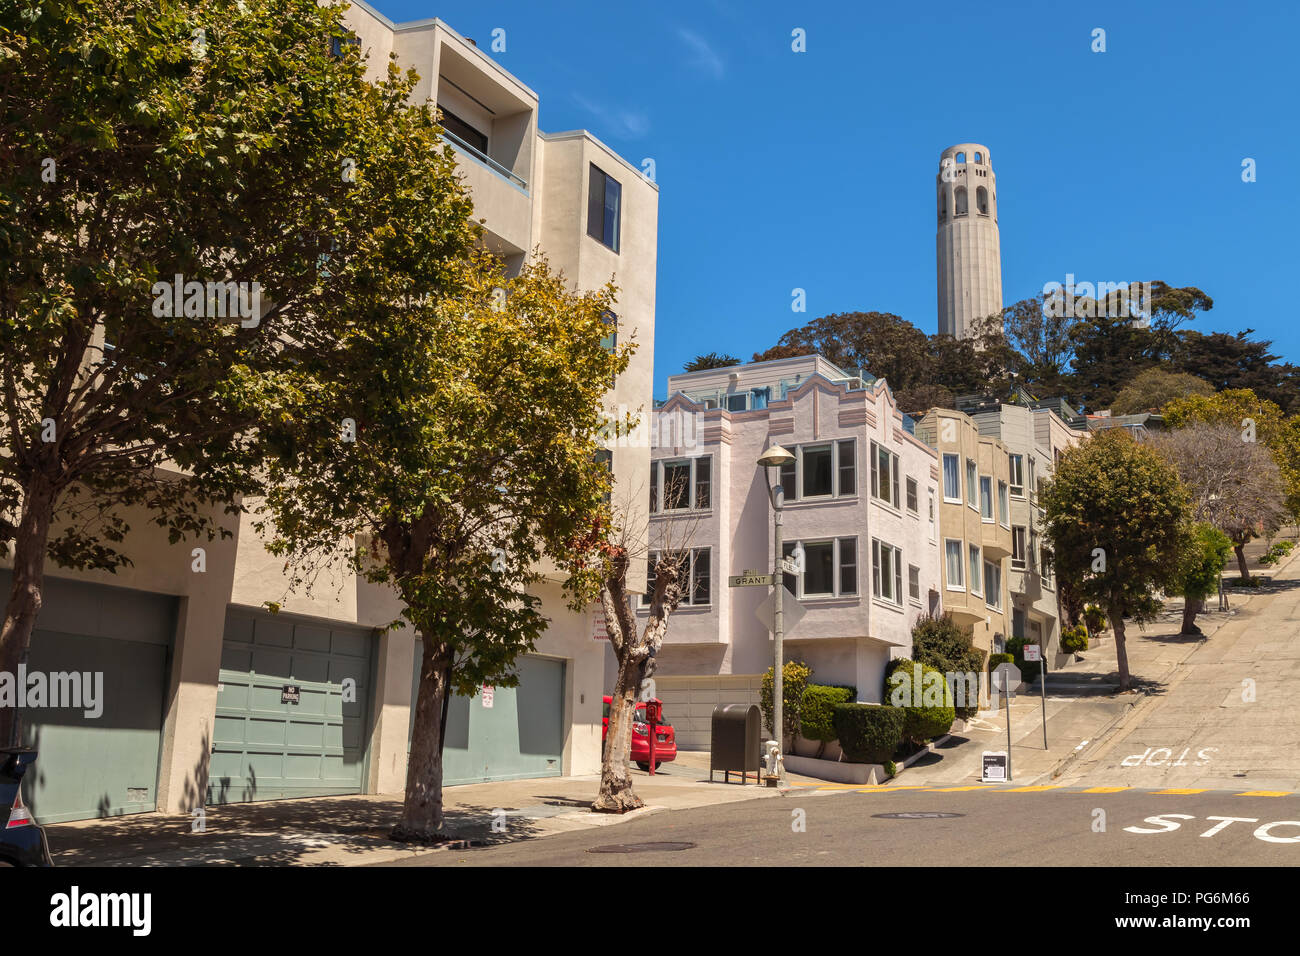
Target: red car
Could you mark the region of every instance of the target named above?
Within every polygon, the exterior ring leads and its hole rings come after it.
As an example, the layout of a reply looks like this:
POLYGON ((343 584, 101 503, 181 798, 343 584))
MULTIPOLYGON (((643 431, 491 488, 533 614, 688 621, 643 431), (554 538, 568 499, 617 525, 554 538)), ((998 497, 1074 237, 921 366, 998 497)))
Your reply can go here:
MULTIPOLYGON (((643 770, 650 770, 649 735, 649 728, 645 721, 645 702, 636 701, 636 719, 632 725, 630 749, 630 757, 643 770)), ((673 761, 676 756, 675 734, 671 724, 661 723, 656 726, 655 755, 655 770, 663 763, 673 761)), ((612 696, 606 694, 603 698, 602 745, 607 734, 612 696)), ((662 715, 662 702, 655 698, 656 702, 660 704, 660 710, 662 715)))

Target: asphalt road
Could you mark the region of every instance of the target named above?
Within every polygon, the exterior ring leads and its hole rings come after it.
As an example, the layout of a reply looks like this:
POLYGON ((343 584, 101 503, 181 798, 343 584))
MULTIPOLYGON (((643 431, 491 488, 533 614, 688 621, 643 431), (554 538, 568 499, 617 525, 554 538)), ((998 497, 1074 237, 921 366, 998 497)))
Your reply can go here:
POLYGON ((884 866, 930 865, 1127 866, 1300 866, 1300 794, 1274 797, 1215 791, 1198 794, 1165 794, 1140 791, 1097 793, 1063 790, 1015 792, 1011 788, 933 792, 884 789, 868 793, 847 790, 795 791, 775 799, 656 814, 624 823, 484 848, 427 854, 395 865, 432 866, 884 866), (595 847, 657 842, 691 842, 692 848, 628 853, 589 852, 595 847), (884 818, 887 813, 945 813, 957 816, 884 818), (1226 823, 1211 817, 1246 818, 1226 823))

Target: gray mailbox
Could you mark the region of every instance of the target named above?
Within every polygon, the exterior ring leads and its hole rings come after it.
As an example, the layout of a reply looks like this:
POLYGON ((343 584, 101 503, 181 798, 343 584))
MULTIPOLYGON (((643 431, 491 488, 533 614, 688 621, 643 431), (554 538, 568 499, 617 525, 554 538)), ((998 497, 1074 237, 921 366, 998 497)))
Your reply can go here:
POLYGON ((758 783, 762 767, 761 721, 760 710, 757 705, 729 704, 715 707, 712 714, 711 741, 710 783, 716 770, 724 772, 724 782, 729 782, 730 771, 742 773, 742 786, 748 773, 753 772, 758 783))

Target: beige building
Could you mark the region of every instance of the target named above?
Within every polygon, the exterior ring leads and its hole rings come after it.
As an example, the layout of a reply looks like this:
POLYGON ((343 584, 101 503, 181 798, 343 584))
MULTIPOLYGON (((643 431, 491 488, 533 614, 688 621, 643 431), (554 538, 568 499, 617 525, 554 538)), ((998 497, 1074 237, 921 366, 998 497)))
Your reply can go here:
POLYGON ((1002 311, 1002 297, 996 180, 987 148, 979 144, 965 143, 952 146, 943 151, 936 181, 937 216, 938 222, 936 243, 938 303, 938 332, 960 338, 966 338, 973 321, 1002 311))
MULTIPOLYGON (((247 516, 229 539, 206 544, 201 570, 190 543, 172 545, 138 513, 125 549, 134 563, 115 575, 50 568, 44 609, 33 642, 31 668, 103 671, 104 711, 96 720, 65 713, 33 721, 42 754, 29 804, 42 823, 155 810, 187 814, 200 805, 295 796, 400 792, 405 783, 417 649, 410 629, 380 633, 400 612, 395 596, 349 575, 320 578, 310 594, 290 592, 281 559, 269 555, 247 516), (266 602, 280 603, 280 614, 267 613, 266 602)), ((641 347, 607 399, 611 410, 651 410, 657 233, 657 186, 585 130, 549 134, 537 129, 538 95, 439 19, 394 24, 360 0, 346 14, 356 37, 333 38, 336 52, 355 40, 376 77, 394 52, 399 66, 419 71, 418 99, 437 102, 490 245, 516 272, 538 247, 577 289, 596 288, 613 277, 620 288, 610 341, 637 340, 641 347)), ((519 666, 520 686, 452 700, 446 739, 446 783, 598 772, 605 644, 593 632, 593 614, 567 610, 557 575, 539 589, 551 628, 519 666)), ((650 448, 624 445, 611 450, 617 492, 644 487, 650 448)), ((644 564, 631 574, 634 588, 644 587, 644 564)))
POLYGON ((1044 535, 1044 513, 1038 497, 1039 483, 1051 476, 1056 462, 1062 453, 1087 434, 1070 427, 1054 408, 984 401, 958 402, 976 424, 982 436, 1003 441, 1009 461, 1009 493, 1012 540, 1009 580, 1011 595, 1011 635, 1041 645, 1051 653, 1059 647, 1059 609, 1050 551, 1044 535))
POLYGON ((943 584, 943 607, 957 623, 970 629, 974 646, 986 654, 1001 651, 1010 632, 1009 564, 1012 551, 1010 465, 1006 447, 999 439, 982 436, 976 422, 959 410, 931 409, 917 425, 917 436, 938 451, 940 472, 939 529, 943 584))

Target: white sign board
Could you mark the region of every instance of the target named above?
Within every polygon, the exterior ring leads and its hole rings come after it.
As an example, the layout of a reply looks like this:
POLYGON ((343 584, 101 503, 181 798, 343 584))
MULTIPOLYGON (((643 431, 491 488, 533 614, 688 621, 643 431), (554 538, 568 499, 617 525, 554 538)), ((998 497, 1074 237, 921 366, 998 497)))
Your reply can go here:
POLYGON ((781 567, 784 574, 795 575, 801 573, 799 562, 792 557, 783 557, 781 563, 781 567))
POLYGON ((606 619, 603 606, 598 604, 593 611, 591 637, 594 641, 604 641, 608 640, 608 634, 606 626, 606 619))
MULTIPOLYGON (((783 633, 789 633, 806 614, 806 609, 787 590, 783 596, 782 608, 783 614, 783 633)), ((775 611, 775 590, 760 603, 755 613, 758 618, 765 626, 770 633, 775 633, 774 615, 775 611)))
POLYGON ((982 767, 981 782, 1007 782, 1008 756, 1006 752, 982 752, 982 767))
POLYGON ((773 582, 773 576, 770 574, 764 574, 751 571, 746 571, 743 575, 731 576, 727 579, 730 587, 762 586, 770 586, 773 582))
POLYGON ((1041 661, 1041 649, 1040 645, 1034 644, 1025 644, 1023 648, 1024 654, 1024 659, 1026 662, 1033 661, 1041 661))
POLYGON ((491 709, 494 705, 494 696, 495 690, 494 686, 488 685, 482 685, 482 700, 484 709, 491 709))

